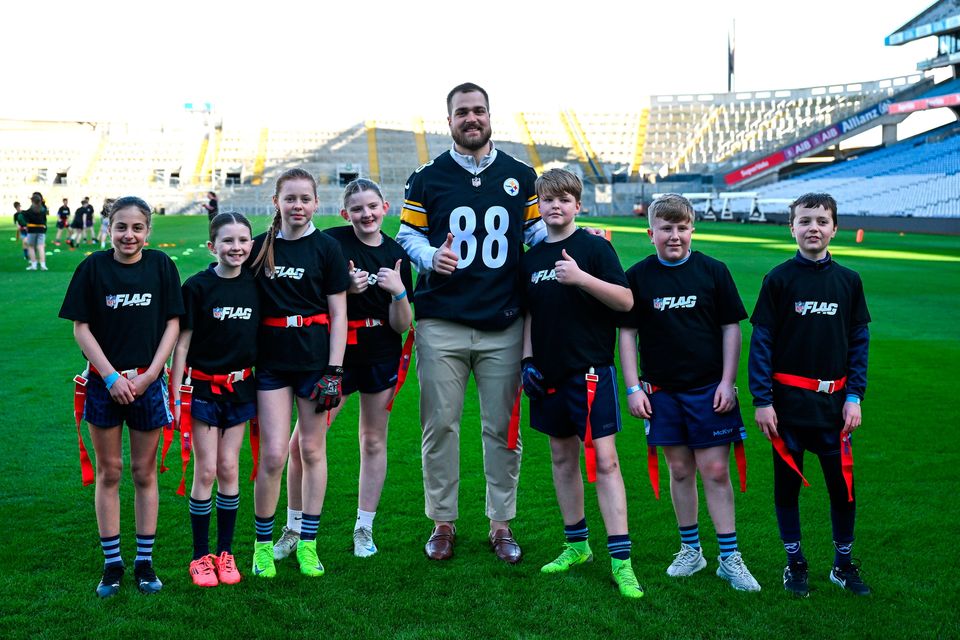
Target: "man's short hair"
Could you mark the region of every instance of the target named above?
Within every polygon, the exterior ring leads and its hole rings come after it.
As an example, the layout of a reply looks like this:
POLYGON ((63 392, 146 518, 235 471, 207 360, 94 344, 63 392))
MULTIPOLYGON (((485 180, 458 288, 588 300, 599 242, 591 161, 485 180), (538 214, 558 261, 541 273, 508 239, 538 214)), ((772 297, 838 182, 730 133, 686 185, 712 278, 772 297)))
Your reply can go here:
POLYGON ((834 226, 838 225, 837 214, 837 205, 836 201, 830 194, 824 193, 811 192, 800 196, 789 206, 789 223, 792 224, 795 217, 795 208, 800 207, 814 209, 821 207, 829 211, 832 215, 834 226))
POLYGON ((461 93, 480 92, 483 96, 488 110, 489 112, 489 98, 487 93, 483 88, 476 84, 468 82, 456 86, 447 94, 447 103, 448 115, 452 115, 452 103, 454 95, 461 93))
POLYGON ((657 218, 673 223, 687 222, 693 224, 696 218, 694 209, 690 201, 685 197, 679 194, 673 193, 668 193, 657 197, 651 204, 648 210, 648 223, 651 228, 657 218))
POLYGON ((583 186, 581 179, 575 174, 567 170, 558 168, 554 168, 547 171, 537 178, 535 185, 538 196, 559 196, 565 194, 569 194, 574 197, 577 202, 581 201, 583 186))

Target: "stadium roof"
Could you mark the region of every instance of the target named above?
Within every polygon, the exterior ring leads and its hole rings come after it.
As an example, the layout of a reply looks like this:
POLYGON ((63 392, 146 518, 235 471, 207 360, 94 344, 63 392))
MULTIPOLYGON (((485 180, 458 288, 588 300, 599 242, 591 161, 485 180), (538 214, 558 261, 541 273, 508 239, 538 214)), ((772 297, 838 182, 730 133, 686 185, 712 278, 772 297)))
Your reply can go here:
POLYGON ((884 39, 887 46, 900 45, 927 37, 960 30, 960 0, 939 0, 884 39))

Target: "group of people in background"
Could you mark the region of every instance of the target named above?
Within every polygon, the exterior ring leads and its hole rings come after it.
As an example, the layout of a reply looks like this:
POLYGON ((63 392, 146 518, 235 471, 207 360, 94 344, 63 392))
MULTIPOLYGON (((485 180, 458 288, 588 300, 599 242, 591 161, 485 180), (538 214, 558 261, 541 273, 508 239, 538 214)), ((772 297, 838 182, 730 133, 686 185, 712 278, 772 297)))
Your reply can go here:
MULTIPOLYGON (((346 185, 340 214, 350 224, 320 232, 311 221, 318 207, 316 180, 303 169, 289 169, 277 179, 271 228, 257 237, 245 216, 229 211, 211 217, 207 246, 217 261, 182 284, 173 262, 161 251, 143 249, 151 227, 151 208, 137 197, 119 198, 108 213, 112 250, 94 253, 78 265, 61 308, 90 366, 78 382, 96 456, 96 514, 105 563, 97 595, 116 595, 126 568, 120 555, 119 498, 123 422, 129 429, 138 545, 133 574, 142 593, 161 590, 152 562, 158 503, 156 456, 164 426, 178 424, 184 450, 196 456, 188 503, 194 550, 188 573, 201 588, 240 581, 232 545, 240 494, 238 460, 245 423, 257 417, 252 576, 275 577, 277 562, 294 553, 300 573, 315 578, 325 573, 316 542, 327 485, 326 435, 346 396, 360 392, 360 473, 352 549, 359 558, 377 554, 373 525, 385 480, 390 409, 407 372, 415 308, 425 514, 433 525, 423 553, 438 562, 454 556, 458 516, 460 425, 467 380, 473 373, 479 396, 490 551, 501 561, 516 565, 525 555, 513 532, 522 450, 520 392, 529 396, 529 426, 547 435, 562 528, 560 554, 540 567, 543 574, 564 573, 595 558, 584 508, 581 451, 588 481, 596 486, 613 580, 623 598, 644 596, 632 563, 626 496, 615 439, 621 429, 619 385, 614 356, 617 340, 630 415, 645 421, 652 480, 660 446, 667 460, 681 548, 665 571, 672 577, 690 576, 708 565, 699 540, 697 476, 699 472, 718 543, 717 575, 739 591, 760 591, 739 550, 729 466, 731 444, 740 460, 745 432, 735 387, 746 310, 725 264, 691 249, 695 218, 690 202, 676 194, 659 197, 649 208, 649 237, 656 251, 626 271, 603 233, 577 227, 583 185, 577 175, 556 168, 541 175, 493 146, 488 93, 470 82, 451 89, 446 101, 453 148, 417 169, 408 180, 396 241, 380 230, 389 206, 376 183, 361 178, 346 185), (285 465, 287 469, 287 524, 275 542, 275 520, 285 465), (208 533, 216 505, 216 552, 211 552, 208 533), (163 373, 172 354, 170 380, 163 373)), ((855 510, 849 435, 861 425, 860 402, 865 393, 869 318, 859 275, 833 262, 827 247, 837 231, 837 203, 827 194, 806 194, 790 205, 790 224, 798 254, 766 275, 754 313, 748 371, 758 427, 773 445, 775 512, 787 558, 782 585, 794 595, 809 594, 808 565, 801 546, 798 500, 805 450, 818 456, 828 487, 835 554, 828 579, 852 594, 870 593, 851 557, 855 510)))
MULTIPOLYGON (((73 213, 72 219, 68 199, 64 198, 57 212, 55 245, 60 247, 64 241, 72 251, 84 243, 92 245, 99 243, 101 249, 105 248, 108 236, 108 214, 114 199, 105 197, 101 212, 100 225, 95 238, 94 229, 94 208, 89 201, 89 197, 84 197, 80 206, 73 213)), ((13 217, 17 238, 20 242, 24 257, 29 262, 28 271, 47 271, 46 258, 46 244, 47 222, 50 213, 43 195, 39 192, 35 192, 31 195, 30 206, 24 210, 19 200, 13 203, 15 211, 13 217)))

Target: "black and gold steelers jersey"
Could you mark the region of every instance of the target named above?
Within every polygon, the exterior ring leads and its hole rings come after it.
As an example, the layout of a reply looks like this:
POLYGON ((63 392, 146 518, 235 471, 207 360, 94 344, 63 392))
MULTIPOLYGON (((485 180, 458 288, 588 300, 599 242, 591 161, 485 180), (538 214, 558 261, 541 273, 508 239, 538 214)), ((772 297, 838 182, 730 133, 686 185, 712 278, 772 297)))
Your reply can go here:
POLYGON ((520 317, 520 295, 519 265, 525 229, 540 220, 535 184, 536 174, 532 168, 499 150, 493 163, 476 175, 460 166, 448 152, 418 168, 408 181, 400 222, 427 236, 430 246, 439 247, 447 240, 448 233, 453 235, 452 249, 459 257, 458 267, 450 277, 429 270, 419 274, 415 291, 414 302, 417 319, 434 318, 452 321, 483 330, 500 330, 520 317))

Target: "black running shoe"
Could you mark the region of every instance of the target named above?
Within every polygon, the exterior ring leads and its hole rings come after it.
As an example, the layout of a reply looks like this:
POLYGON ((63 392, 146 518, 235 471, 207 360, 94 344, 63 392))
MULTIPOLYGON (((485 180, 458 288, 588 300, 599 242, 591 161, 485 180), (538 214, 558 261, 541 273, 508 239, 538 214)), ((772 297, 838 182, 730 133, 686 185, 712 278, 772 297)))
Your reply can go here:
POLYGON ((785 590, 803 599, 809 595, 808 572, 808 565, 806 561, 799 561, 797 562, 791 562, 785 567, 783 575, 783 583, 785 590))
POLYGON ((134 574, 140 591, 145 594, 154 594, 159 592, 162 588, 162 583, 156 575, 151 563, 144 561, 135 563, 134 574))
POLYGON ((105 565, 101 580, 96 588, 96 594, 101 598, 108 598, 117 595, 119 592, 121 582, 125 569, 123 565, 118 563, 113 563, 105 565))
POLYGON ((859 564, 852 563, 844 567, 834 567, 830 574, 830 581, 839 586, 844 590, 860 596, 870 595, 871 591, 861 578, 859 564))

